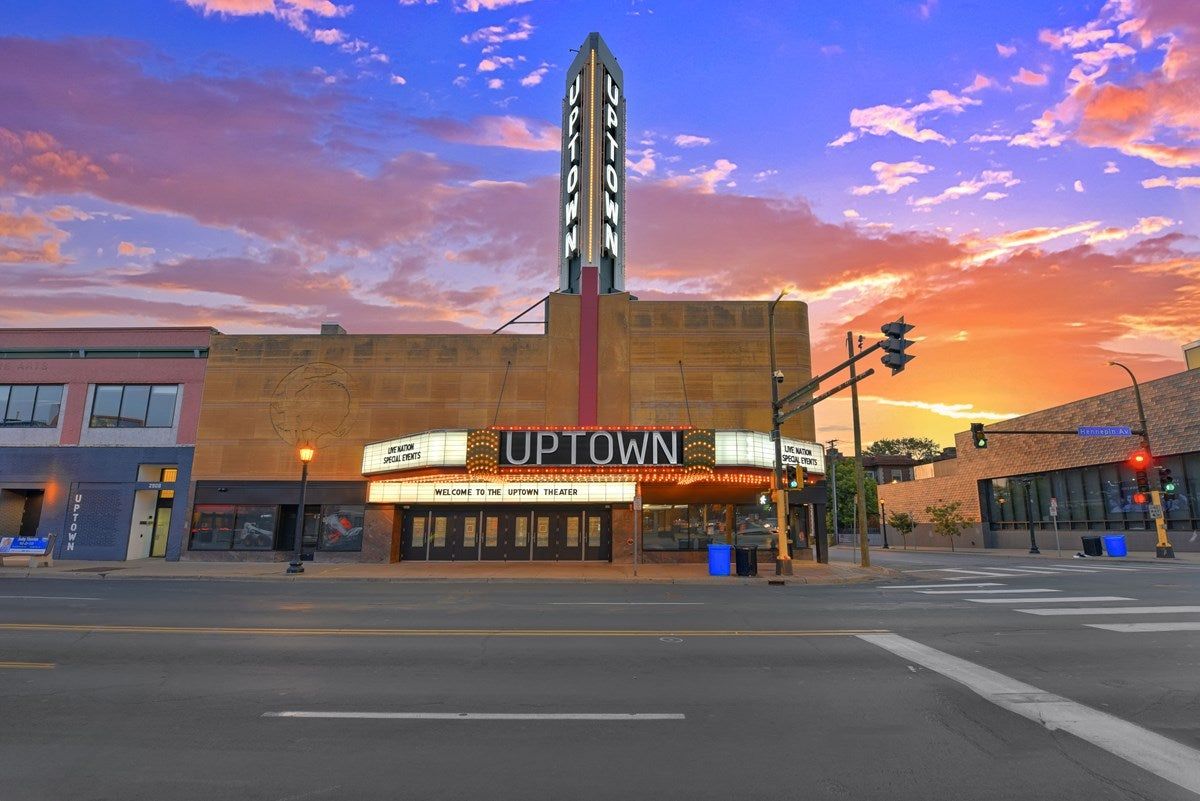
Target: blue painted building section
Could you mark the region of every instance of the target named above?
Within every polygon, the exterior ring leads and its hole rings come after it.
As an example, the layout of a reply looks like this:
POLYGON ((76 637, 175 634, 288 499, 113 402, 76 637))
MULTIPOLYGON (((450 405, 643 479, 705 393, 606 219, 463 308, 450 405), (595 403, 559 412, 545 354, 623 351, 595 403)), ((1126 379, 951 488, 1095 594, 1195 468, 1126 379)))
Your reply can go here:
POLYGON ((56 535, 55 559, 126 560, 133 520, 135 491, 158 486, 138 481, 139 465, 166 464, 177 466, 178 474, 175 482, 161 487, 175 490, 165 556, 168 561, 179 560, 188 527, 189 492, 193 447, 0 447, 0 489, 45 491, 36 536, 56 535))

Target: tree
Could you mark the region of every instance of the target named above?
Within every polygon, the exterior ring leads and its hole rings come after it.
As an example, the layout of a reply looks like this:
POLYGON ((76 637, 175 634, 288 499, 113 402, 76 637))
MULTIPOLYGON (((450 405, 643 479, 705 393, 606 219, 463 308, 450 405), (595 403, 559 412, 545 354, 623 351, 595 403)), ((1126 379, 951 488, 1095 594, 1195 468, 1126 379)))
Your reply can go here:
MULTIPOLYGON (((843 531, 851 530, 855 515, 855 494, 854 463, 852 458, 838 459, 835 466, 837 487, 838 516, 840 523, 838 530, 843 531)), ((866 505, 868 510, 878 510, 878 504, 876 482, 868 472, 864 477, 864 486, 866 497, 866 505)), ((829 508, 830 521, 832 519, 832 503, 829 508)))
POLYGON ((963 530, 974 521, 959 513, 961 502, 955 501, 947 504, 926 507, 925 512, 929 517, 935 534, 950 537, 952 552, 955 548, 954 538, 960 536, 963 530))
POLYGON ((905 549, 907 547, 906 538, 914 529, 916 524, 910 513, 904 512, 893 512, 887 519, 887 523, 894 529, 901 534, 905 549))
POLYGON ((872 443, 865 449, 864 454, 871 456, 898 455, 906 455, 916 460, 923 460, 932 459, 942 454, 942 448, 932 439, 928 438, 907 437, 903 438, 895 438, 881 439, 872 443))

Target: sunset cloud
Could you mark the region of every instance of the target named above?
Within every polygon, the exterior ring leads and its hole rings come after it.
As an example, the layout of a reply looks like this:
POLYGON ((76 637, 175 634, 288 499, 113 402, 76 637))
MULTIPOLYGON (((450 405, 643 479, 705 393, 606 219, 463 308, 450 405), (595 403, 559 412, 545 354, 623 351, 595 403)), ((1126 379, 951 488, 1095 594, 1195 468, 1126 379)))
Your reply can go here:
POLYGON ((890 133, 918 142, 934 141, 949 145, 954 141, 930 128, 920 128, 921 117, 944 112, 958 114, 969 106, 980 105, 981 101, 944 90, 934 90, 929 93, 927 101, 907 107, 887 105, 879 105, 861 109, 853 109, 850 114, 851 130, 829 143, 829 147, 841 147, 866 135, 885 136, 890 133))
POLYGON ((1020 179, 1014 179, 1012 171, 986 170, 976 177, 947 188, 937 195, 921 197, 911 201, 912 205, 918 208, 925 208, 940 204, 944 202, 958 200, 978 193, 989 186, 997 186, 1008 188, 1021 183, 1020 179))
POLYGON ((997 53, 1002 57, 1006 58, 1010 57, 1016 53, 1017 49, 1016 47, 997 43, 995 46, 997 53))
MULTIPOLYGON (((346 16, 354 9, 350 4, 339 5, 327 0, 185 0, 186 4, 207 16, 214 15, 225 17, 268 15, 286 23, 290 27, 300 32, 309 33, 310 16, 327 19, 346 16)), ((340 43, 345 37, 338 31, 333 29, 311 33, 313 40, 328 44, 340 43), (336 41, 326 41, 334 35, 338 35, 336 41), (323 39, 316 34, 324 34, 323 39)))
POLYGON ((508 20, 506 24, 491 25, 479 29, 461 37, 460 41, 465 44, 473 44, 477 43, 494 44, 516 41, 524 41, 529 40, 536 28, 531 24, 529 17, 525 16, 508 20))
POLYGON ((1141 185, 1145 188, 1173 188, 1177 189, 1194 188, 1200 188, 1200 176, 1181 176, 1173 179, 1163 175, 1155 178, 1142 180, 1141 185))
POLYGON ((529 0, 454 0, 453 8, 455 12, 460 12, 473 13, 486 10, 491 11, 503 8, 523 4, 531 1, 529 0))
POLYGON ((688 134, 679 134, 674 137, 673 141, 676 146, 685 148, 701 146, 705 146, 711 143, 711 139, 707 137, 688 134))
POLYGON ((139 246, 127 241, 121 241, 118 246, 118 254, 125 256, 143 257, 151 255, 156 252, 155 248, 146 246, 139 246))
POLYGON ((996 87, 996 81, 982 74, 977 73, 972 83, 961 91, 966 94, 976 93, 990 87, 996 87))
POLYGON ((1016 75, 1012 76, 1011 82, 1031 86, 1043 86, 1048 83, 1048 79, 1046 75, 1042 73, 1037 73, 1023 67, 1021 67, 1016 75))
POLYGON ((889 163, 881 161, 875 162, 869 166, 876 178, 876 183, 872 185, 864 185, 853 187, 850 193, 861 196, 879 192, 894 194, 902 188, 917 182, 916 175, 927 174, 935 169, 931 166, 916 160, 896 163, 889 163))
POLYGON ((425 132, 447 141, 475 145, 539 151, 557 151, 562 143, 558 126, 548 122, 512 116, 482 116, 466 122, 444 118, 417 120, 416 125, 425 132))
POLYGON ((1092 232, 1085 240, 1087 244, 1095 244, 1112 241, 1121 241, 1135 235, 1154 235, 1167 228, 1176 225, 1176 220, 1162 216, 1141 217, 1136 224, 1130 228, 1109 227, 1092 232))

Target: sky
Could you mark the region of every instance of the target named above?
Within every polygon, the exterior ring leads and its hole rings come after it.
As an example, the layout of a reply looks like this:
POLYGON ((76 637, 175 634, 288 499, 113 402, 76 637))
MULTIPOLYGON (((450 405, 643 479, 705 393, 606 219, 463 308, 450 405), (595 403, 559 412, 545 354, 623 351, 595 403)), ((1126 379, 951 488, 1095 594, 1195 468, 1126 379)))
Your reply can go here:
MULTIPOLYGON (((146 0, 16 3, 0 3, 0 326, 211 325, 226 333, 314 331, 329 319, 356 333, 490 331, 557 286, 558 115, 572 48, 599 30, 624 69, 628 119, 627 288, 641 299, 791 299, 809 303, 814 367, 822 371, 844 358, 846 331, 877 338, 880 325, 902 315, 915 326, 910 367, 895 377, 882 369, 861 384, 864 437, 929 436, 948 446, 958 431, 1123 386, 1126 375, 1106 362, 1120 359, 1145 380, 1183 370, 1181 346, 1200 337, 1200 3, 1183 0, 1085 2, 908 0, 833 2, 594 0, 146 0)), ((845 392, 817 408, 819 438, 849 441, 849 400, 845 392)))

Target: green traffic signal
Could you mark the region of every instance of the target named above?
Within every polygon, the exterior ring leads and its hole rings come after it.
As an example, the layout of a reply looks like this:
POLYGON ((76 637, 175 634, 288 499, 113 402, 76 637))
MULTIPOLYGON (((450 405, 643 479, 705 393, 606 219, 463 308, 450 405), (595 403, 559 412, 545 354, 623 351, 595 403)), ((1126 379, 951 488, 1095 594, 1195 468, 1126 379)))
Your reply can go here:
POLYGON ((980 423, 972 423, 970 428, 974 447, 978 449, 986 448, 988 443, 986 435, 984 432, 984 425, 980 423))

